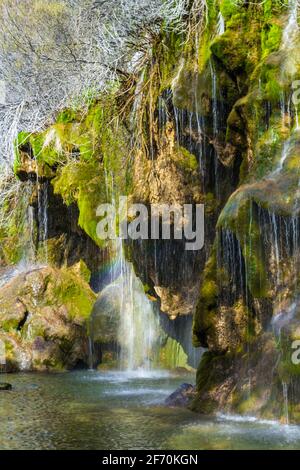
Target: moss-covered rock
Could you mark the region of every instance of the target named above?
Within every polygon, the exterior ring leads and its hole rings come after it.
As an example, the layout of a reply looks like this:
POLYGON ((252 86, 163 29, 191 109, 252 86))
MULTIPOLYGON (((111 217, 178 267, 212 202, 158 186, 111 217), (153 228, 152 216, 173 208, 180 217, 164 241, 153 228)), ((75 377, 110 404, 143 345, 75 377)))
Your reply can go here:
POLYGON ((73 368, 79 366, 83 367, 88 365, 88 355, 87 332, 88 321, 96 295, 91 290, 85 278, 80 275, 82 270, 80 266, 71 269, 35 268, 23 271, 16 271, 13 277, 0 288, 0 339, 5 343, 7 370, 57 370, 73 368))

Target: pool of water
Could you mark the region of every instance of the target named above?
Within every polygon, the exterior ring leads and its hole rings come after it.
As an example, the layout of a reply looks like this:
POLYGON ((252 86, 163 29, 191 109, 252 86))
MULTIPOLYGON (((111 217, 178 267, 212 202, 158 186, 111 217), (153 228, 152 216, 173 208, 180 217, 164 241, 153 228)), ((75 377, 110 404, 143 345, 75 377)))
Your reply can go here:
POLYGON ((214 418, 200 416, 184 409, 164 407, 164 399, 184 381, 192 382, 193 378, 174 377, 166 372, 132 374, 119 372, 104 373, 89 371, 56 374, 12 374, 0 376, 0 382, 8 381, 14 386, 12 391, 0 392, 0 449, 104 449, 108 450, 129 449, 171 449, 190 450, 213 449, 300 449, 300 426, 286 426, 270 421, 260 421, 250 417, 246 417, 220 415, 214 418))

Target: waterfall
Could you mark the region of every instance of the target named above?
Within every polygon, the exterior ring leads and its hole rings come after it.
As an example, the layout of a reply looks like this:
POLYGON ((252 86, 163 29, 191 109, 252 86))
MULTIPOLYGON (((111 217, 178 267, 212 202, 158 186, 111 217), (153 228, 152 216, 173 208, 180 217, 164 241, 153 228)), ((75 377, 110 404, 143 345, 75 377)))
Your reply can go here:
MULTIPOLYGON (((275 263, 275 274, 273 279, 275 294, 273 305, 273 316, 271 322, 271 326, 277 341, 277 347, 279 351, 278 362, 285 361, 287 357, 290 357, 290 341, 286 342, 289 337, 291 330, 297 321, 297 314, 299 310, 298 288, 299 256, 299 218, 294 216, 286 217, 279 216, 268 211, 264 220, 264 211, 260 209, 260 214, 259 218, 263 233, 265 234, 264 245, 266 251, 269 243, 275 263), (284 263, 286 259, 292 259, 288 269, 290 277, 288 285, 290 294, 286 297, 284 288, 286 285, 284 274, 284 263), (271 236, 266 235, 268 225, 271 229, 271 236)), ((283 379, 281 379, 282 391, 282 413, 285 424, 289 425, 289 395, 288 390, 289 384, 283 379)))
POLYGON ((45 262, 47 263, 48 254, 47 251, 48 226, 48 182, 41 184, 38 188, 38 239, 40 246, 42 250, 42 255, 45 262))
POLYGON ((35 235, 34 208, 30 203, 34 190, 35 186, 32 182, 28 182, 25 184, 24 182, 24 192, 22 196, 22 203, 24 206, 22 217, 23 217, 23 226, 22 241, 23 249, 22 258, 19 264, 19 269, 22 265, 26 269, 31 266, 35 263, 36 259, 35 250, 36 252, 35 235))
POLYGON ((289 154, 290 144, 290 139, 289 139, 285 141, 282 148, 281 157, 277 167, 273 173, 272 174, 272 175, 276 175, 280 173, 282 170, 285 162, 289 154))
POLYGON ((132 264, 125 260, 122 240, 118 238, 116 241, 117 254, 120 265, 120 294, 121 298, 120 305, 118 338, 121 349, 120 358, 120 365, 121 369, 130 371, 139 369, 146 370, 150 370, 155 359, 156 347, 159 337, 159 320, 155 313, 152 303, 147 297, 144 291, 141 281, 136 276, 132 264))
MULTIPOLYGON (((174 121, 177 145, 187 148, 190 152, 196 156, 199 163, 200 174, 204 177, 204 162, 203 160, 205 144, 204 140, 205 138, 203 130, 204 128, 204 119, 198 111, 193 112, 178 108, 173 105, 174 121)), ((195 100, 197 102, 196 97, 195 100)))
POLYGON ((109 352, 107 363, 105 357, 102 363, 103 368, 117 368, 127 371, 148 371, 156 369, 183 367, 188 368, 197 366, 201 351, 195 352, 190 342, 192 323, 191 318, 183 316, 172 321, 166 314, 160 314, 157 302, 146 295, 143 284, 136 275, 132 264, 125 259, 123 241, 120 237, 111 242, 110 253, 110 268, 106 276, 106 285, 101 289, 91 315, 90 332, 91 341, 89 345, 90 359, 89 364, 93 366, 97 365, 97 350, 101 349, 101 353, 109 352))
POLYGON ((5 373, 6 369, 6 349, 4 341, 0 340, 0 374, 3 373, 5 373))
POLYGON ((35 259, 35 253, 34 232, 34 209, 33 207, 29 205, 27 211, 28 222, 29 236, 28 250, 27 251, 26 256, 29 262, 33 262, 35 259))
POLYGON ((284 326, 294 319, 297 312, 297 304, 298 303, 294 302, 285 310, 283 310, 273 317, 272 321, 272 325, 276 336, 280 339, 281 335, 281 331, 284 326))
MULTIPOLYGON (((147 297, 142 283, 135 274, 133 266, 126 258, 124 252, 124 242, 120 235, 109 241, 109 251, 110 267, 106 281, 100 291, 97 302, 99 306, 98 313, 92 314, 90 329, 90 365, 93 365, 93 353, 95 337, 102 332, 95 329, 95 317, 108 314, 115 327, 113 342, 118 345, 118 366, 121 370, 132 371, 140 370, 148 371, 154 367, 161 333, 158 314, 153 306, 153 302, 147 297)), ((106 185, 108 197, 116 207, 116 191, 114 187, 114 181, 113 174, 109 173, 106 176, 106 185)))
POLYGON ((283 49, 287 49, 291 48, 292 45, 293 47, 293 42, 298 33, 299 28, 297 19, 298 1, 296 0, 289 0, 288 6, 289 12, 288 20, 285 28, 284 29, 282 37, 282 47, 283 49))
POLYGON ((217 137, 218 129, 218 112, 217 91, 217 79, 215 71, 211 60, 210 63, 210 69, 212 85, 212 105, 213 125, 213 137, 215 138, 217 137))
POLYGON ((35 232, 34 209, 30 204, 34 192, 35 186, 32 182, 28 181, 23 183, 20 189, 16 194, 17 220, 15 221, 17 232, 19 236, 18 246, 20 251, 18 254, 18 260, 15 265, 8 266, 1 272, 0 279, 0 287, 2 287, 12 279, 20 274, 28 271, 32 269, 32 267, 36 265, 36 239, 35 232))
POLYGON ((220 233, 220 248, 218 254, 219 257, 218 262, 219 266, 224 266, 227 268, 229 277, 230 289, 224 289, 227 294, 227 298, 223 300, 227 303, 233 303, 241 297, 247 300, 246 271, 245 261, 242 252, 241 245, 233 233, 233 232, 228 229, 222 229, 220 233))
POLYGON ((223 16, 221 12, 221 10, 218 15, 217 31, 217 35, 219 36, 223 34, 224 34, 225 30, 225 21, 223 16))
MULTIPOLYGON (((298 16, 298 0, 288 0, 288 17, 286 25, 283 31, 281 45, 281 50, 285 53, 286 57, 282 69, 282 76, 287 70, 291 80, 292 81, 297 72, 297 65, 294 51, 297 47, 297 38, 299 33, 298 16)), ((297 131, 299 129, 298 110, 298 103, 293 100, 295 115, 295 127, 297 131)), ((289 107, 291 105, 288 103, 289 107)), ((281 106, 282 109, 282 103, 281 106)), ((289 114, 289 108, 288 111, 289 114)))
POLYGON ((285 424, 288 425, 289 423, 289 415, 288 398, 288 385, 286 382, 282 382, 283 396, 284 411, 285 419, 285 424))
POLYGON ((217 80, 217 75, 214 64, 212 60, 210 60, 209 63, 211 79, 211 97, 212 119, 213 140, 214 156, 213 162, 214 166, 214 177, 215 193, 217 198, 220 198, 220 188, 219 161, 219 146, 222 139, 222 124, 223 109, 221 92, 217 80))

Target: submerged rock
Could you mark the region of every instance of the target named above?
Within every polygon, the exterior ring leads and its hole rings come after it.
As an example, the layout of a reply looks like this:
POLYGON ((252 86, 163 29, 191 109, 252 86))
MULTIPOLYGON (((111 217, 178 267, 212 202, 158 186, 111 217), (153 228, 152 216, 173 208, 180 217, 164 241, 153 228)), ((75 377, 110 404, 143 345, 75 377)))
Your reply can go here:
POLYGON ((12 390, 12 385, 8 383, 0 383, 0 391, 5 391, 12 390))
POLYGON ((182 383, 165 401, 165 404, 168 406, 184 407, 187 406, 195 395, 196 391, 195 387, 191 384, 186 383, 182 383))

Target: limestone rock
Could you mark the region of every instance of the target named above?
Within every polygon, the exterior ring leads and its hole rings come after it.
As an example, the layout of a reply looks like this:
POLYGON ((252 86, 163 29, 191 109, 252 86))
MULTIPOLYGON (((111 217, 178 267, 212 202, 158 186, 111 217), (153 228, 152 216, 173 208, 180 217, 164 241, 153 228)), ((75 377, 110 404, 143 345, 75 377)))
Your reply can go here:
POLYGON ((63 269, 59 270, 48 267, 34 267, 18 273, 0 288, 0 340, 5 344, 6 358, 6 370, 52 370, 77 367, 86 365, 88 361, 88 350, 86 321, 90 314, 95 297, 88 284, 71 269, 63 269))

